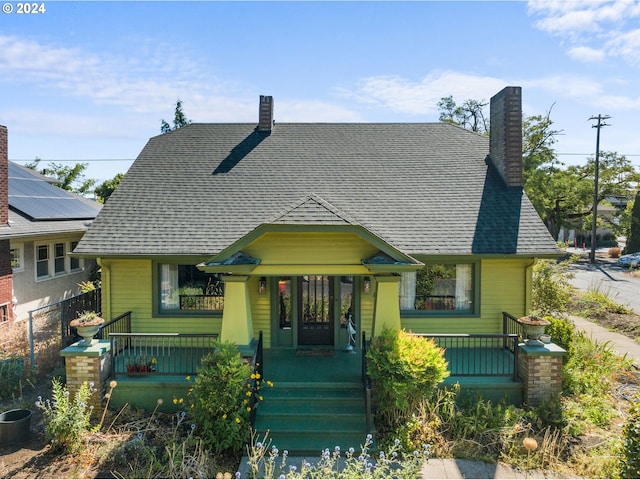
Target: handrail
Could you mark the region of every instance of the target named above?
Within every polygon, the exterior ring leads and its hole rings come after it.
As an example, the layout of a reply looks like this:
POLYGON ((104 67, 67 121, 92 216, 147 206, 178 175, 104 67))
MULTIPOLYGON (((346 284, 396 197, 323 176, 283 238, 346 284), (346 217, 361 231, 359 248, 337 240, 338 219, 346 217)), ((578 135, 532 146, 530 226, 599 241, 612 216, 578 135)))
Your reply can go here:
POLYGON ((438 346, 445 349, 445 358, 448 360, 451 376, 485 377, 498 376, 510 376, 515 382, 518 378, 518 334, 424 334, 412 333, 413 336, 433 339, 438 346))
POLYGON ((502 312, 503 320, 503 334, 517 334, 520 339, 524 339, 524 329, 522 325, 518 321, 516 317, 512 315, 507 312, 502 312))
POLYGON ((125 374, 130 376, 151 375, 195 375, 201 363, 201 358, 208 353, 214 351, 218 334, 151 333, 145 333, 114 332, 108 334, 111 346, 112 375, 115 379, 118 375, 125 374))
POLYGON ((367 433, 372 432, 372 402, 371 393, 372 391, 370 378, 367 372, 368 367, 367 362, 367 350, 366 332, 362 331, 362 336, 361 349, 362 355, 362 359, 361 363, 362 367, 362 378, 365 397, 365 412, 367 433))
POLYGON ((108 336, 113 333, 131 333, 131 316, 132 312, 128 311, 100 326, 97 336, 98 339, 108 339, 108 336))
POLYGON ((254 373, 258 374, 256 378, 253 379, 252 386, 253 395, 251 396, 250 409, 251 407, 250 420, 252 427, 255 425, 256 409, 259 394, 258 385, 263 383, 264 379, 263 375, 264 371, 263 358, 263 332, 259 330, 259 336, 255 354, 254 357, 254 373))

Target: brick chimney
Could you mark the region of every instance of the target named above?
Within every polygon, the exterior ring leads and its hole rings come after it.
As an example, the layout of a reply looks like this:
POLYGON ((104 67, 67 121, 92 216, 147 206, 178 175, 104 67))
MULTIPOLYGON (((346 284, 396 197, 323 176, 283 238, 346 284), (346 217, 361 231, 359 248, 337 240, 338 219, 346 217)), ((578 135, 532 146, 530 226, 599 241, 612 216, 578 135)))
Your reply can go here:
MULTIPOLYGON (((12 303, 13 293, 12 272, 10 254, 10 242, 7 238, 0 241, 0 321, 13 321, 13 314, 12 303)), ((8 203, 8 140, 7 127, 0 125, 0 228, 6 228, 8 225, 8 214, 9 210, 8 203)))
POLYGON ((490 161, 500 174, 508 187, 523 187, 522 138, 522 106, 521 87, 511 86, 505 88, 490 99, 490 150, 489 157, 490 161))
POLYGON ((261 132, 271 132, 273 124, 273 97, 261 95, 260 97, 259 112, 259 121, 257 129, 261 132))
POLYGON ((4 226, 8 225, 8 135, 6 126, 0 125, 0 226, 4 226))

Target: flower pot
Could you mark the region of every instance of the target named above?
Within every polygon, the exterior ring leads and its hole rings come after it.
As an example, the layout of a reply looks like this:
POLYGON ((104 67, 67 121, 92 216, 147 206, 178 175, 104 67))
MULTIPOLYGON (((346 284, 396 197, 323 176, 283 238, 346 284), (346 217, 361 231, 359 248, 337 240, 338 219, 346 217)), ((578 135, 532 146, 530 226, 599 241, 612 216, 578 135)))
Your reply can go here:
POLYGON ((523 317, 520 317, 517 321, 523 328, 525 337, 527 337, 526 343, 529 345, 543 345, 538 339, 541 335, 543 335, 546 327, 552 323, 540 317, 530 316, 523 317))
POLYGON ((551 335, 547 334, 542 334, 537 338, 544 344, 550 344, 551 342, 551 335))
POLYGON ((79 340, 78 345, 85 346, 90 346, 93 342, 93 338, 98 332, 100 328, 100 325, 79 325, 75 327, 79 336, 80 336, 84 339, 80 341, 79 340))
POLYGON ((0 445, 9 445, 14 443, 23 441, 28 439, 30 435, 30 426, 32 414, 32 411, 25 409, 8 410, 0 414, 0 445))

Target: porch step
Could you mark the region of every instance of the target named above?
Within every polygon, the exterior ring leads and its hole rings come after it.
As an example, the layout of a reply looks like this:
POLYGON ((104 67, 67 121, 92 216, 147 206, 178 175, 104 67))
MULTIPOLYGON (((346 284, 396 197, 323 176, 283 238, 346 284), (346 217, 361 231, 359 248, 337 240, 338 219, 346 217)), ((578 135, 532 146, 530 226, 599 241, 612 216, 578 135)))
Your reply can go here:
POLYGON ((297 456, 306 455, 319 456, 322 450, 328 448, 332 450, 338 445, 343 451, 351 447, 359 451, 360 445, 364 443, 367 433, 365 410, 365 399, 362 385, 358 383, 279 382, 274 387, 263 391, 263 400, 259 405, 256 412, 255 429, 260 436, 268 431, 273 446, 277 446, 280 451, 288 450, 289 454, 297 456))

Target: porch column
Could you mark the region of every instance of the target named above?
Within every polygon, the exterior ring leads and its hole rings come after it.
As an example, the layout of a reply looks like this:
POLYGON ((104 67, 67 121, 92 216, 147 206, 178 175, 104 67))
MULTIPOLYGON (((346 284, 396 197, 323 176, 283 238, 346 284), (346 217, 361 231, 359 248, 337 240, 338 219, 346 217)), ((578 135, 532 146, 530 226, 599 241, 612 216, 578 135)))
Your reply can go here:
POLYGON ((375 276, 376 283, 375 302, 373 325, 373 336, 379 335, 385 327, 396 330, 401 329, 399 298, 399 290, 400 276, 375 276))
POLYGON ((248 285, 249 276, 223 276, 224 284, 224 306, 222 319, 221 336, 221 340, 232 342, 239 346, 246 346, 250 345, 253 339, 253 326, 252 321, 250 297, 248 285))
POLYGON ((91 397, 90 402, 96 409, 102 407, 104 396, 106 392, 106 386, 107 380, 111 373, 111 357, 110 342, 107 340, 96 340, 89 346, 85 346, 81 345, 77 342, 66 348, 61 351, 61 356, 65 357, 66 385, 71 396, 74 397, 84 382, 92 383, 97 390, 97 394, 95 394, 91 397))
POLYGON ((519 347, 518 365, 519 375, 523 383, 524 404, 535 406, 549 400, 560 393, 562 389, 563 358, 567 352, 557 345, 552 343, 541 346, 531 346, 521 343, 519 347))

